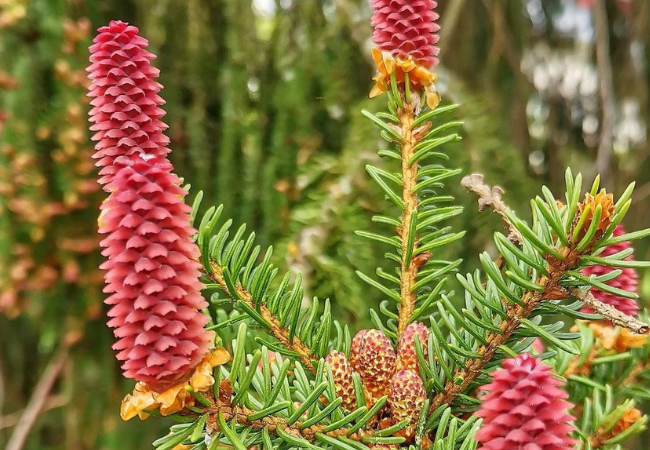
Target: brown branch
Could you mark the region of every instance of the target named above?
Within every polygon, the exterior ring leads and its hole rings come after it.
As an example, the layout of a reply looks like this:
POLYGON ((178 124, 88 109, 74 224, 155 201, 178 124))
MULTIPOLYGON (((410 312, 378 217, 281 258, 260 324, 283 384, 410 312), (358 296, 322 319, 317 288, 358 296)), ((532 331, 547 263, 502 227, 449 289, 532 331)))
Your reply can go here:
MULTIPOLYGON (((258 412, 240 405, 232 405, 232 385, 229 380, 223 380, 219 386, 217 397, 212 391, 208 394, 209 408, 207 409, 208 417, 206 424, 206 431, 213 436, 219 429, 218 417, 220 413, 226 422, 234 420, 239 424, 258 430, 265 429, 271 433, 277 434, 278 428, 293 436, 313 441, 318 439, 317 434, 323 434, 334 438, 347 436, 351 440, 360 440, 366 436, 366 431, 360 430, 348 436, 349 428, 341 428, 326 432, 327 425, 315 424, 309 427, 303 427, 303 421, 298 421, 289 425, 287 418, 269 415, 258 419, 251 419, 252 415, 258 412)), ((189 415, 196 415, 192 411, 189 415)))
POLYGON ((290 339, 290 334, 289 330, 282 326, 278 318, 263 304, 257 305, 252 296, 241 284, 237 283, 235 286, 236 291, 234 296, 230 291, 224 279, 223 275, 222 268, 213 262, 210 262, 213 274, 207 274, 225 293, 231 297, 236 297, 240 299, 250 307, 257 310, 265 321, 270 325, 270 333, 286 348, 297 353, 304 366, 313 373, 317 372, 311 360, 319 359, 312 354, 311 349, 304 344, 298 337, 294 336, 290 339))
MULTIPOLYGON (((510 233, 508 237, 515 244, 521 245, 523 241, 521 235, 504 213, 509 209, 502 199, 503 189, 498 186, 491 187, 485 182, 482 174, 474 173, 464 177, 461 181, 461 186, 467 190, 473 192, 479 196, 479 211, 483 211, 487 207, 491 207, 496 213, 500 215, 506 227, 510 233)), ((619 311, 612 306, 599 301, 589 292, 584 292, 577 288, 569 289, 570 294, 582 301, 616 325, 626 328, 632 332, 638 334, 646 334, 650 333, 650 327, 646 324, 633 317, 627 315, 619 311)))
MULTIPOLYGON (((65 395, 53 395, 48 398, 39 412, 41 414, 53 409, 59 408, 68 404, 70 399, 65 395)), ((0 430, 16 426, 24 413, 24 410, 20 410, 0 417, 0 430)))
POLYGON ((401 295, 401 302, 399 310, 398 341, 408 324, 415 309, 418 294, 413 290, 419 269, 424 264, 414 254, 418 246, 417 235, 413 241, 412 252, 409 252, 408 246, 410 238, 410 225, 413 214, 417 213, 418 199, 414 189, 417 184, 418 168, 417 162, 410 165, 409 161, 415 152, 415 147, 418 141, 418 134, 414 133, 413 124, 415 117, 414 107, 406 103, 404 107, 398 111, 402 138, 401 145, 402 175, 403 183, 402 199, 404 203, 404 209, 402 215, 400 232, 402 256, 400 281, 401 295), (407 260, 409 253, 414 256, 407 260))
POLYGON ((570 294, 593 309, 599 314, 609 320, 615 325, 623 327, 636 334, 650 334, 650 326, 640 321, 634 317, 624 314, 611 305, 602 302, 596 299, 589 291, 585 292, 576 287, 574 287, 569 289, 570 294))
POLYGON ((613 136, 614 118, 615 112, 613 80, 611 60, 609 53, 610 49, 609 28, 605 0, 596 0, 593 9, 596 36, 595 40, 597 65, 600 87, 600 94, 602 106, 602 122, 600 140, 597 156, 596 167, 601 176, 601 183, 608 184, 611 177, 611 159, 613 144, 613 136))
POLYGON ((464 10, 466 0, 456 0, 446 5, 444 12, 441 17, 439 36, 440 36, 438 47, 440 48, 440 55, 444 55, 447 54, 447 48, 451 43, 451 39, 455 31, 464 10))
POLYGON ((8 442, 5 450, 21 450, 31 429, 35 423, 46 402, 53 387, 61 371, 68 356, 69 344, 63 341, 60 348, 50 362, 37 384, 35 389, 8 442))
POLYGON ((323 434, 334 438, 343 437, 347 437, 348 439, 360 441, 365 435, 364 431, 360 431, 347 436, 349 428, 342 428, 330 431, 325 431, 326 425, 321 425, 317 424, 307 428, 301 429, 302 423, 298 422, 288 425, 287 419, 275 416, 267 416, 259 419, 251 420, 250 417, 256 411, 240 406, 233 406, 220 404, 210 407, 206 430, 211 434, 219 430, 217 419, 219 412, 223 415, 225 421, 236 420, 238 424, 259 430, 266 428, 270 433, 277 434, 277 428, 295 437, 301 437, 309 441, 313 441, 317 440, 316 434, 323 434))
POLYGON ((502 195, 504 194, 504 190, 499 186, 490 187, 484 180, 484 176, 479 173, 473 173, 464 177, 461 181, 461 186, 465 189, 476 194, 479 198, 478 203, 478 208, 481 213, 487 206, 500 216, 506 228, 509 232, 508 239, 519 245, 523 244, 523 239, 520 233, 509 220, 505 214, 509 209, 502 199, 502 195))

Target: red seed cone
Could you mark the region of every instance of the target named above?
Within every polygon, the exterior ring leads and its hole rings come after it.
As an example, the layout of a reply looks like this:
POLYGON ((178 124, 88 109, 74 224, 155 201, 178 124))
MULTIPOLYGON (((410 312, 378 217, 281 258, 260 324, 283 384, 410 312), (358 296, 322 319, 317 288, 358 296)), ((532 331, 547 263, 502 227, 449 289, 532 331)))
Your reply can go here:
POLYGON ((91 131, 97 131, 91 138, 96 141, 94 158, 98 159, 97 165, 101 167, 99 184, 108 184, 119 168, 115 164, 116 158, 124 155, 128 156, 140 153, 157 156, 166 156, 169 152, 169 140, 162 132, 168 127, 160 120, 166 113, 161 107, 165 101, 158 95, 163 85, 154 80, 159 76, 159 70, 151 66, 151 60, 155 59, 155 55, 145 50, 149 42, 138 34, 138 28, 119 21, 111 21, 108 26, 99 28, 99 32, 90 48, 90 65, 87 70, 92 81, 88 95, 93 98, 91 102, 92 108, 90 112, 91 131))
POLYGON ((576 419, 566 412, 574 406, 566 400, 569 395, 562 389, 563 385, 551 372, 551 368, 529 354, 524 354, 505 360, 502 368, 493 372, 493 382, 483 387, 487 393, 482 396, 482 404, 476 414, 483 419, 483 425, 476 435, 476 439, 481 445, 480 450, 514 450, 518 449, 537 450, 571 450, 576 441, 568 436, 575 428, 570 422, 576 419))
POLYGON ((342 407, 349 411, 356 409, 357 405, 351 366, 343 353, 333 350, 326 358, 326 362, 331 368, 336 395, 343 399, 342 407))
POLYGON ((391 385, 388 401, 391 412, 391 417, 395 424, 407 419, 411 422, 407 427, 400 431, 399 435, 410 438, 414 435, 416 425, 426 398, 426 392, 422 380, 419 375, 410 370, 400 370, 394 375, 391 385))
POLYGON ((394 58, 404 60, 411 56, 415 63, 427 69, 433 68, 438 62, 437 56, 440 50, 435 46, 439 39, 438 33, 440 26, 435 22, 439 16, 434 10, 437 6, 437 2, 433 0, 372 0, 373 14, 371 23, 374 28, 373 40, 380 50, 390 53, 394 58))
POLYGON ((425 359, 428 357, 428 343, 429 330, 422 322, 413 322, 406 327, 398 345, 397 360, 397 370, 405 369, 414 371, 417 375, 419 372, 419 365, 414 341, 416 337, 419 339, 425 359))
POLYGON ((368 392, 376 399, 388 394, 392 377, 395 370, 396 356, 394 350, 390 341, 381 330, 371 329, 373 330, 363 330, 358 333, 353 340, 350 353, 350 362, 353 370, 359 374, 368 392))
MULTIPOLYGON (((633 299, 626 298, 605 292, 592 287, 591 292, 595 298, 605 303, 613 306, 620 311, 631 316, 636 316, 640 309, 638 303, 633 299)), ((606 282, 607 285, 631 292, 637 292, 638 282, 638 275, 636 270, 632 268, 621 268, 622 272, 619 276, 610 281, 606 282)), ((581 271, 584 275, 589 276, 593 275, 598 276, 607 274, 619 268, 612 267, 595 265, 597 266, 587 266, 581 271)), ((600 257, 606 257, 631 248, 631 242, 626 241, 608 246, 601 252, 600 257)), ((619 236, 626 233, 622 225, 618 225, 614 231, 613 236, 619 236)), ((595 312, 590 307, 586 306, 581 309, 589 313, 595 312)), ((628 260, 634 260, 633 255, 625 259, 628 260)))
POLYGON ((200 292, 203 286, 199 279, 198 249, 191 237, 196 231, 190 226, 189 208, 182 200, 186 193, 180 186, 180 180, 172 172, 172 164, 166 158, 135 154, 117 158, 116 163, 120 168, 107 187, 112 193, 101 207, 99 233, 109 234, 100 244, 104 249, 101 254, 108 258, 100 267, 106 271, 104 292, 111 294, 105 301, 110 306, 108 327, 114 328, 114 334, 118 341, 112 346, 117 352, 117 359, 123 361, 122 368, 125 377, 148 383, 154 389, 161 390, 189 376, 189 372, 199 363, 207 351, 212 334, 203 328, 209 318, 197 310, 208 306, 200 292))

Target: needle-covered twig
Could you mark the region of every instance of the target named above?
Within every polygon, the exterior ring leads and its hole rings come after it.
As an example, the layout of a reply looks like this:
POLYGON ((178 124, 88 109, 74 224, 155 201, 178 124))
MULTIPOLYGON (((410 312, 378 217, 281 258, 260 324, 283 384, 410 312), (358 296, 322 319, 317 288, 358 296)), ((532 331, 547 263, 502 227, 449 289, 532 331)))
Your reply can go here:
MULTIPOLYGON (((264 305, 257 305, 251 294, 239 283, 235 285, 237 296, 250 307, 258 310, 263 319, 270 325, 269 332, 286 348, 297 353, 304 366, 313 373, 317 373, 312 361, 319 359, 312 354, 311 350, 295 335, 290 339, 290 334, 289 330, 282 326, 278 318, 264 305)), ((222 268, 213 262, 211 264, 212 274, 208 274, 212 281, 218 284, 227 295, 232 296, 232 295, 224 278, 222 268)))

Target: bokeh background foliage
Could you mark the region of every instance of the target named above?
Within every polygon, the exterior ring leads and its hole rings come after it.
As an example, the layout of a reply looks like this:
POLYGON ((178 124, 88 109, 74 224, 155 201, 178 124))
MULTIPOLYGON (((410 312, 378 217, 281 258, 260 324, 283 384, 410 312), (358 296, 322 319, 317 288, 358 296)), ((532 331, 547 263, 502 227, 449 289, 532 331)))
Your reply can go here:
MULTIPOLYGON (((333 313, 357 328, 368 325, 368 310, 382 299, 355 275, 355 269, 371 274, 385 250, 355 236, 353 230, 365 228, 383 199, 364 172, 366 162, 378 163, 375 151, 382 144, 369 122, 359 114, 360 109, 378 110, 385 99, 367 100, 371 79, 369 5, 363 0, 0 0, 0 445, 4 445, 63 339, 75 343, 27 441, 24 449, 147 449, 166 425, 158 421, 121 423, 116 410, 130 383, 122 381, 110 348, 112 337, 104 324, 96 220, 99 201, 86 118, 87 110, 85 67, 93 29, 115 18, 140 26, 160 69, 176 172, 192 185, 192 195, 204 189, 204 205, 224 203, 225 215, 256 230, 260 244, 274 245, 276 264, 303 274, 306 303, 314 296, 333 299, 333 313)), ((442 60, 440 87, 444 100, 463 104, 456 114, 465 122, 464 142, 448 147, 453 166, 485 173, 488 182, 505 187, 507 202, 521 211, 542 183, 559 192, 565 164, 592 179, 598 166, 605 171, 605 185, 617 194, 631 180, 638 181, 634 209, 625 226, 632 230, 650 226, 650 147, 646 139, 650 1, 603 0, 605 15, 570 0, 440 0, 442 60), (614 150, 605 155, 599 145, 602 136, 610 138, 614 150), (612 77, 608 91, 599 89, 609 67, 612 77)), ((454 225, 469 232, 463 241, 448 251, 467 260, 462 270, 470 270, 499 221, 492 214, 476 214, 474 199, 453 182, 449 189, 468 210, 454 225)), ((648 259, 648 245, 636 249, 648 259)), ((644 275, 643 300, 650 291, 644 275)))

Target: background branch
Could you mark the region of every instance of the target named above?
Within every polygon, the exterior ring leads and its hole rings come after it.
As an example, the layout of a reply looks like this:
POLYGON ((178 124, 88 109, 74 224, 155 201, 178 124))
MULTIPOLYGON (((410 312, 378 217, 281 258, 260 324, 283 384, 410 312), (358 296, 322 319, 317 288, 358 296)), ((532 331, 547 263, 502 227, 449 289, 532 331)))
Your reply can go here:
POLYGON ((612 172, 611 167, 611 159, 613 143, 613 131, 615 112, 613 80, 611 60, 609 53, 610 45, 608 22, 605 0, 595 0, 593 8, 596 36, 596 54, 598 74, 600 85, 600 94, 602 106, 602 115, 601 132, 596 164, 597 171, 600 175, 603 184, 607 186, 610 182, 612 172))
POLYGON ((40 412, 42 411, 52 389, 61 371, 68 356, 69 350, 69 344, 64 341, 59 349, 48 365, 45 371, 39 381, 33 393, 10 438, 5 450, 21 450, 31 429, 35 423, 40 412))

